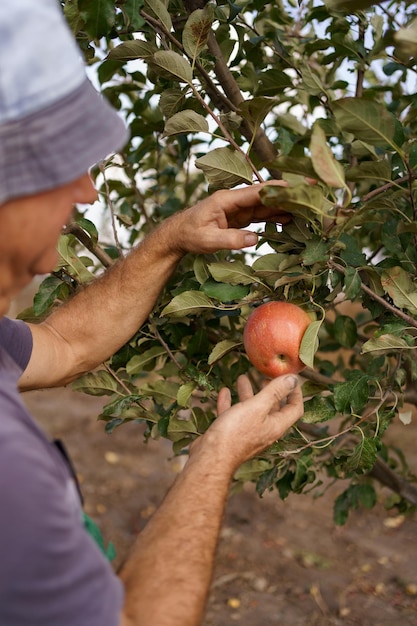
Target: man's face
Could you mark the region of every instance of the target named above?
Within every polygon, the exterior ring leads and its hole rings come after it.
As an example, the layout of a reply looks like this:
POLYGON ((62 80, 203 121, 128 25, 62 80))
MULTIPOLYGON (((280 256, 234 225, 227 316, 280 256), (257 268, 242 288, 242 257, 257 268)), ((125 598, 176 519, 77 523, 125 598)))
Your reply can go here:
POLYGON ((0 317, 6 313, 12 300, 32 279, 35 275, 48 273, 55 267, 57 260, 56 247, 62 227, 69 221, 75 203, 90 203, 97 199, 97 194, 88 173, 78 179, 53 190, 14 200, 0 206, 0 317))

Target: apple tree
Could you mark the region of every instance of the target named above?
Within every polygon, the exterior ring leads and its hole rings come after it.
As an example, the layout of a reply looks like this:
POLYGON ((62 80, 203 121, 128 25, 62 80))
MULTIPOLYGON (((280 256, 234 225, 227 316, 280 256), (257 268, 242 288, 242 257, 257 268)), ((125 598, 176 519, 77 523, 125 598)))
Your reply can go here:
POLYGON ((60 241, 61 262, 36 295, 31 315, 40 318, 135 245, 162 220, 216 190, 283 177, 288 187, 266 186, 261 194, 265 204, 281 206, 293 216, 291 224, 262 226, 256 252, 227 252, 184 259, 143 328, 101 368, 73 383, 76 390, 109 397, 101 416, 109 433, 129 420, 146 424, 146 437, 171 439, 175 454, 185 453, 191 442, 205 431, 215 417, 214 400, 221 386, 235 387, 236 377, 247 372, 256 388, 263 382, 244 354, 242 338, 245 321, 253 308, 268 300, 287 300, 307 310, 313 321, 304 335, 300 355, 307 368, 302 373, 306 414, 295 428, 258 458, 239 468, 234 482, 255 481, 258 493, 276 489, 280 496, 323 489, 329 482, 344 479, 334 507, 335 523, 344 523, 351 508, 374 506, 379 482, 391 488, 390 505, 405 510, 417 505, 417 488, 401 450, 385 443, 393 419, 408 423, 417 402, 417 251, 417 118, 416 83, 417 33, 416 4, 408 1, 330 0, 246 0, 62 0, 63 9, 98 86, 127 122, 131 137, 122 154, 102 166, 95 174, 110 231, 103 232, 80 210, 60 241))

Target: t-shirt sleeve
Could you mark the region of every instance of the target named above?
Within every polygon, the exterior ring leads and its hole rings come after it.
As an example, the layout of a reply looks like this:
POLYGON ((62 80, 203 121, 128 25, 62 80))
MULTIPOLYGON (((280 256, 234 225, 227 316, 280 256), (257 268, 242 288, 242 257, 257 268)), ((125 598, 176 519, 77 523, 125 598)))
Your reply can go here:
POLYGON ((63 490, 40 453, 34 449, 19 454, 22 442, 0 447, 0 481, 1 512, 0 519, 0 624, 10 626, 119 626, 123 600, 123 589, 120 581, 99 549, 84 529, 79 511, 72 503, 73 495, 68 481, 68 490, 63 490))
POLYGON ((32 335, 29 326, 24 322, 20 320, 13 320, 5 317, 0 320, 0 344, 8 353, 23 372, 26 369, 32 352, 33 342, 32 335))

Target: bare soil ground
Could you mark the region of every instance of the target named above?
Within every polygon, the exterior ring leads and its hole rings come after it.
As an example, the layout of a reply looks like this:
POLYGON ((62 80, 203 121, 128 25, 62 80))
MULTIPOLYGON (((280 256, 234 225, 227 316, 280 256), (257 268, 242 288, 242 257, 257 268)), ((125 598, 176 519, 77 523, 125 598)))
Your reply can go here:
MULTIPOLYGON (((333 500, 344 487, 339 484, 317 499, 307 496, 291 496, 283 503, 275 492, 260 499, 251 486, 230 498, 221 536, 213 585, 204 626, 229 626, 235 623, 245 626, 387 626, 417 626, 417 516, 404 517, 386 509, 383 504, 388 492, 381 488, 379 504, 372 511, 358 510, 353 513, 344 527, 335 527, 332 518, 333 500)), ((32 413, 52 437, 61 437, 67 445, 80 477, 86 501, 86 510, 99 525, 106 539, 114 542, 117 552, 115 567, 120 565, 138 533, 161 501, 180 468, 180 460, 171 457, 171 445, 165 441, 143 443, 143 427, 133 423, 123 426, 110 435, 104 433, 103 423, 96 420, 103 400, 73 393, 70 389, 30 392, 23 397, 32 413)), ((415 419, 411 425, 394 424, 390 435, 407 455, 417 472, 417 424, 415 419)), ((178 546, 178 559, 181 559, 181 546, 178 546)))

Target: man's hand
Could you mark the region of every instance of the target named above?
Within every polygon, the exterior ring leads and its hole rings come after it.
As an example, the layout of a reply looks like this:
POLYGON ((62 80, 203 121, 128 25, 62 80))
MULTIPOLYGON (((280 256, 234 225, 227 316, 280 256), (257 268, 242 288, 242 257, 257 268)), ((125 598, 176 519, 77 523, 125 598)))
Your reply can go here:
POLYGON ((258 393, 254 395, 249 379, 245 376, 240 376, 237 383, 239 398, 240 402, 232 407, 231 402, 231 395, 229 389, 225 388, 219 393, 217 405, 218 417, 203 436, 193 444, 190 455, 207 453, 213 456, 213 462, 229 464, 231 472, 235 471, 240 465, 273 444, 278 439, 304 414, 301 388, 296 377, 292 375, 285 375, 271 381, 258 393))
POLYGON ((286 186, 285 181, 270 181, 266 183, 253 185, 243 188, 218 191, 192 207, 176 214, 162 225, 159 230, 165 234, 167 244, 171 250, 181 256, 188 252, 197 254, 202 253, 212 253, 222 249, 238 249, 256 244, 258 239, 256 234, 250 231, 240 230, 252 223, 261 222, 286 223, 291 219, 290 215, 276 207, 268 207, 262 204, 259 194, 260 189, 266 184, 272 184, 286 186))

